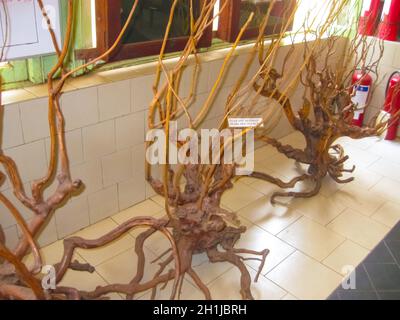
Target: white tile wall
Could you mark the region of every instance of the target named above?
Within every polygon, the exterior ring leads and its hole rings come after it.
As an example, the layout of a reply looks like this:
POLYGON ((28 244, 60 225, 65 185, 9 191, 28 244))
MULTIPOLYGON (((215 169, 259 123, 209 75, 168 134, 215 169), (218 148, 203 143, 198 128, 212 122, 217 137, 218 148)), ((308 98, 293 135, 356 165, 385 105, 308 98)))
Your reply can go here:
POLYGON ((103 157, 102 161, 103 177, 103 185, 107 187, 116 183, 132 178, 133 174, 132 152, 131 149, 125 149, 127 150, 120 151, 107 156, 103 157))
MULTIPOLYGON (((145 200, 146 198, 146 192, 144 175, 139 174, 128 180, 118 183, 118 193, 119 209, 122 210, 129 208, 135 204, 145 200)), ((143 213, 145 215, 147 214, 143 213)))
MULTIPOLYGON (((0 210, 2 214, 1 213, 0 220, 0 224, 1 224, 3 228, 7 228, 11 226, 15 225, 15 220, 12 215, 4 205, 1 201, 0 206, 0 210)), ((6 194, 3 195, 7 196, 6 194)))
POLYGON ((115 122, 112 120, 103 122, 90 126, 83 128, 83 145, 84 157, 85 161, 95 159, 114 152, 116 150, 115 137, 115 122))
POLYGON ((24 139, 26 143, 38 140, 49 136, 49 129, 47 113, 48 109, 48 100, 44 98, 42 99, 36 99, 21 103, 20 104, 21 119, 24 139))
POLYGON ((17 228, 14 224, 13 226, 4 229, 4 231, 6 239, 6 246, 9 248, 14 248, 17 244, 19 239, 18 235, 17 228))
POLYGON ((108 120, 124 115, 131 113, 131 80, 124 80, 126 81, 121 81, 104 85, 98 87, 99 111, 100 117, 100 121, 108 120), (116 97, 118 97, 118 102, 116 101, 116 97))
MULTIPOLYGON (((82 135, 82 131, 81 129, 77 129, 72 131, 66 132, 65 137, 66 146, 70 163, 72 165, 78 164, 83 162, 84 160, 83 154, 82 135)), ((46 146, 46 153, 48 161, 49 161, 50 157, 50 138, 46 138, 45 142, 46 146)))
POLYGON ((58 238, 60 239, 90 225, 89 214, 89 209, 88 202, 86 197, 78 197, 70 199, 66 205, 56 211, 55 218, 58 238))
POLYGON ((140 174, 140 175, 144 175, 145 167, 145 146, 146 145, 142 144, 136 146, 132 148, 132 149, 133 171, 135 175, 140 174))
MULTIPOLYGON (((375 81, 374 85, 374 94, 371 100, 369 108, 366 112, 366 121, 369 121, 375 114, 381 110, 385 100, 386 88, 388 80, 391 74, 395 71, 400 71, 400 43, 398 42, 385 41, 384 46, 384 53, 381 61, 378 68, 379 76, 378 82, 375 81)), ((375 55, 377 55, 378 49, 375 50, 375 55)), ((400 129, 398 132, 398 136, 400 136, 400 129)))
POLYGON ((144 117, 145 113, 143 112, 137 112, 132 114, 122 117, 116 119, 116 139, 117 149, 119 150, 137 145, 139 144, 143 144, 145 139, 144 135, 145 119, 144 117))
POLYGON ((66 93, 62 96, 61 103, 66 125, 66 131, 84 127, 93 124, 97 123, 99 120, 97 87, 87 88, 88 89, 77 90, 72 92, 66 93))
POLYGON ((80 178, 83 182, 85 186, 84 189, 84 193, 87 195, 100 190, 103 186, 102 168, 100 159, 93 159, 95 160, 87 161, 79 165, 71 166, 71 174, 73 178, 80 178))
MULTIPOLYGON (((4 191, 4 195, 11 201, 16 208, 26 220, 28 220, 32 218, 32 212, 27 208, 20 202, 17 199, 11 189, 6 189, 8 190, 4 191)), ((0 218, 0 224, 1 222, 4 227, 6 227, 12 224, 8 224, 8 225, 3 223, 3 219, 7 220, 11 217, 11 213, 10 215, 7 210, 1 210, 2 214, 0 218)), ((24 185, 26 193, 29 197, 31 195, 30 191, 30 187, 29 183, 24 184, 24 185)), ((11 222, 15 223, 13 218, 11 222)), ((3 206, 3 204, 0 205, 3 206)))
POLYGON ((132 92, 132 108, 133 112, 142 111, 147 110, 153 98, 153 91, 152 91, 155 75, 149 75, 142 77, 133 79, 131 88, 132 92))
POLYGON ((93 194, 89 195, 88 200, 89 205, 89 209, 90 223, 93 224, 110 216, 117 213, 119 209, 118 200, 118 194, 117 185, 113 185, 113 186, 103 189, 93 194))
POLYGON ((20 175, 23 182, 31 181, 40 177, 44 175, 47 170, 47 162, 45 148, 45 144, 44 140, 38 140, 38 141, 26 144, 13 148, 5 150, 5 154, 12 158, 16 163, 20 171, 20 175))
MULTIPOLYGON (((56 221, 54 216, 47 221, 47 224, 43 225, 40 232, 38 233, 38 237, 36 238, 38 245, 42 247, 52 243, 58 240, 56 226, 56 221)), ((22 233, 18 226, 17 228, 18 236, 21 237, 22 233)), ((29 224, 30 220, 26 222, 29 224)))
POLYGON ((39 246, 45 246, 54 242, 58 240, 56 224, 56 221, 54 215, 48 222, 47 225, 43 225, 41 233, 38 235, 37 239, 39 246))
POLYGON ((21 145, 24 143, 21 124, 20 117, 20 112, 18 104, 12 104, 4 107, 1 107, 2 111, 0 114, 2 117, 3 128, 1 136, 1 144, 3 149, 5 149, 16 146, 21 145))

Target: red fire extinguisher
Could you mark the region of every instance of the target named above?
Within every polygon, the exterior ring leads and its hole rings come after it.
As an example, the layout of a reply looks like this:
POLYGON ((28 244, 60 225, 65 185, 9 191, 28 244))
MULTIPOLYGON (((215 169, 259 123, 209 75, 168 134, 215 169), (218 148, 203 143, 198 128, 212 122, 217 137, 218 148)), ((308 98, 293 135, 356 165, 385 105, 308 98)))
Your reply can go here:
POLYGON ((359 26, 358 31, 360 35, 365 35, 370 36, 374 35, 379 23, 380 19, 380 13, 382 12, 383 4, 383 0, 364 0, 360 18, 359 21, 359 26))
POLYGON ((380 39, 391 41, 397 41, 400 24, 400 0, 385 0, 382 15, 381 22, 379 28, 378 35, 380 39))
POLYGON ((397 115, 400 109, 400 71, 396 71, 390 77, 387 85, 385 102, 383 110, 386 114, 390 115, 387 132, 385 139, 388 140, 395 140, 397 136, 397 132, 400 121, 397 115))
POLYGON ((372 77, 364 70, 356 70, 352 77, 353 93, 352 102, 357 106, 354 112, 354 116, 352 121, 352 125, 362 127, 364 119, 365 109, 368 103, 373 81, 372 77))

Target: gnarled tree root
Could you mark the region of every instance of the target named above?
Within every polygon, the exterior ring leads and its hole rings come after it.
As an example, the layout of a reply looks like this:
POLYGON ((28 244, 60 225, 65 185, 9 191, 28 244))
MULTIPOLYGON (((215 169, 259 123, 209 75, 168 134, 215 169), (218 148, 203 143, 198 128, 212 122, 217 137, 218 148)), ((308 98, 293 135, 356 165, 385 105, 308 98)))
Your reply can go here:
POLYGON ((310 151, 316 149, 309 146, 304 150, 296 149, 290 146, 281 144, 280 142, 271 138, 263 139, 276 148, 280 152, 297 163, 301 163, 309 165, 308 173, 294 178, 288 182, 286 182, 265 173, 259 172, 254 172, 248 176, 254 178, 272 183, 283 189, 294 188, 300 181, 311 181, 314 185, 311 190, 298 192, 293 191, 287 192, 276 192, 272 194, 271 203, 276 204, 276 198, 281 197, 304 198, 310 198, 318 194, 321 189, 323 179, 328 175, 336 182, 340 184, 344 184, 352 182, 354 178, 341 179, 344 173, 353 173, 355 169, 355 165, 350 169, 344 168, 344 164, 350 157, 344 155, 343 147, 339 145, 333 145, 329 147, 327 152, 322 156, 316 154, 310 151), (334 153, 329 153, 331 149, 334 153))
MULTIPOLYGON (((84 299, 102 299, 104 294, 113 292, 124 293, 132 295, 136 293, 145 291, 152 287, 160 281, 175 280, 171 296, 172 300, 176 295, 179 275, 181 274, 180 267, 179 253, 173 237, 166 227, 168 221, 164 219, 157 219, 149 217, 138 217, 130 220, 122 224, 115 229, 100 238, 93 240, 87 240, 77 237, 75 237, 64 240, 64 253, 61 262, 55 265, 56 273, 56 283, 58 284, 64 277, 68 269, 89 272, 93 272, 95 268, 88 264, 84 264, 72 260, 75 250, 79 248, 84 249, 93 249, 102 247, 116 240, 127 233, 133 228, 140 227, 149 227, 151 232, 161 232, 171 244, 172 260, 175 260, 175 269, 166 275, 144 284, 138 284, 142 277, 141 275, 136 275, 135 279, 128 285, 114 284, 104 287, 98 287, 94 292, 86 292, 73 288, 61 286, 53 290, 44 291, 41 287, 39 281, 28 271, 23 263, 19 259, 0 244, 0 252, 1 256, 11 263, 21 276, 23 283, 19 284, 18 278, 15 283, 0 282, 0 297, 16 299, 71 299, 75 300, 84 299)), ((143 242, 139 241, 136 245, 138 253, 138 247, 142 246, 141 251, 143 251, 143 242)))

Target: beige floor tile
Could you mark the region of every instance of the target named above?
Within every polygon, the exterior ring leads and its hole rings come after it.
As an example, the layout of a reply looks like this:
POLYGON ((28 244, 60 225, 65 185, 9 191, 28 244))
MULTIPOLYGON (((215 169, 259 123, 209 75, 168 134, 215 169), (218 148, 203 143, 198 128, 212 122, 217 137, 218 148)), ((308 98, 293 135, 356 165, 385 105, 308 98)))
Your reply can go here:
POLYGON ((392 202, 387 202, 381 207, 372 215, 372 219, 373 219, 391 228, 395 226, 400 220, 400 205, 397 204, 392 202))
MULTIPOLYGON (((62 280, 58 285, 63 286, 75 287, 81 290, 90 291, 94 290, 98 286, 108 285, 107 283, 97 272, 91 273, 68 270, 62 280)), ((61 240, 50 245, 45 247, 40 250, 42 255, 43 265, 53 265, 61 261, 62 256, 64 251, 63 248, 63 241, 61 240)), ((23 261, 29 266, 31 266, 33 261, 32 255, 30 253, 23 261)), ((82 263, 87 262, 77 253, 75 253, 71 261, 77 260, 82 263)), ((122 297, 115 293, 107 295, 110 299, 118 300, 122 297)))
POLYGON ((357 185, 365 189, 369 189, 373 187, 375 185, 381 180, 383 176, 368 169, 358 168, 356 167, 354 173, 345 176, 345 178, 349 177, 353 177, 355 178, 353 182, 351 182, 351 185, 357 185))
POLYGON ((384 158, 389 159, 397 163, 400 163, 400 142, 399 140, 391 141, 382 140, 377 143, 371 145, 367 150, 372 153, 384 158))
MULTIPOLYGON (((59 262, 61 261, 64 251, 64 249, 63 240, 60 240, 40 249, 41 257, 42 257, 43 265, 54 265, 59 262)), ((31 266, 34 262, 32 254, 30 254, 25 257, 23 261, 29 266, 31 266)), ((72 260, 76 259, 83 263, 85 262, 83 258, 75 251, 75 252, 74 256, 72 260)))
POLYGON ((150 199, 155 202, 156 202, 156 203, 164 208, 165 206, 165 201, 164 197, 163 197, 159 195, 156 195, 150 199))
POLYGON ((297 251, 289 257, 269 273, 266 276, 285 290, 302 300, 319 300, 326 299, 342 281, 342 277, 340 275, 311 258, 297 251))
POLYGON ((379 160, 380 156, 378 155, 373 154, 370 152, 363 150, 353 144, 351 145, 346 146, 345 150, 345 154, 349 156, 349 160, 345 162, 347 167, 351 167, 355 165, 359 168, 366 168, 368 167, 378 160, 379 160))
POLYGON ((375 185, 370 189, 370 191, 377 195, 385 198, 389 200, 397 203, 400 204, 400 199, 399 195, 398 190, 400 190, 400 182, 384 177, 375 185))
POLYGON ((302 149, 306 147, 306 142, 304 136, 301 132, 297 131, 294 132, 278 140, 284 144, 288 144, 296 148, 298 148, 302 149))
POLYGON ((367 216, 371 216, 387 199, 381 197, 370 191, 366 189, 362 188, 358 185, 352 184, 348 184, 339 191, 334 194, 332 198, 334 202, 340 203, 361 213, 367 216))
MULTIPOLYGON (((134 249, 130 249, 104 262, 95 268, 97 271, 108 283, 113 284, 117 283, 122 284, 127 284, 136 276, 138 259, 134 249)), ((145 258, 146 256, 146 261, 143 278, 141 282, 142 283, 152 280, 154 276, 159 269, 159 265, 156 263, 150 263, 157 257, 149 250, 144 247, 145 258)), ((137 294, 136 299, 146 294, 146 292, 142 292, 137 294)))
POLYGON ((95 290, 97 286, 104 286, 108 283, 96 272, 91 273, 74 271, 69 270, 66 274, 63 280, 60 282, 59 286, 75 287, 81 290, 87 291, 91 291, 95 290))
MULTIPOLYGON (((229 263, 225 262, 221 263, 210 263, 209 259, 205 253, 200 254, 193 255, 192 267, 202 280, 207 285, 233 267, 233 265, 229 263)), ((189 280, 193 285, 194 283, 192 279, 188 278, 188 282, 189 280)))
POLYGON ((250 185, 254 183, 255 181, 256 183, 256 179, 244 176, 240 177, 238 177, 237 180, 238 181, 247 185, 250 185))
MULTIPOLYGON (((156 246, 158 246, 157 242, 154 241, 156 241, 162 240, 160 241, 165 242, 167 241, 165 237, 161 233, 157 232, 154 234, 145 241, 145 246, 149 247, 151 243, 152 244, 156 246)), ((130 235, 135 238, 150 228, 146 227, 148 226, 144 227, 139 227, 132 229, 129 232, 130 235)), ((164 211, 161 211, 152 216, 152 217, 156 219, 160 219, 165 217, 166 215, 164 211)), ((169 244, 169 242, 166 243, 169 244)))
MULTIPOLYGON (((134 246, 134 239, 131 235, 127 234, 122 237, 104 247, 96 249, 89 250, 79 249, 77 251, 85 260, 94 266, 96 266, 105 261, 134 246)), ((118 227, 118 224, 109 218, 76 233, 74 236, 78 236, 87 239, 96 239, 105 235, 113 230, 118 227)))
POLYGON ((322 195, 329 198, 331 196, 336 192, 340 190, 344 186, 341 184, 339 184, 333 180, 330 176, 327 176, 323 179, 321 188, 320 193, 322 195))
POLYGON ((238 212, 239 215, 257 225, 263 229, 275 235, 284 229, 298 219, 301 215, 301 213, 295 210, 291 210, 289 205, 289 207, 281 205, 272 205, 270 201, 270 197, 265 196, 255 201, 238 212))
POLYGON ((271 157, 272 157, 279 153, 278 152, 276 149, 269 145, 268 146, 264 146, 255 150, 255 161, 262 161, 270 158, 271 157))
POLYGON ((327 226, 330 229, 340 234, 364 247, 368 249, 372 249, 382 240, 389 230, 389 228, 351 209, 346 209, 346 211, 344 212, 327 226))
POLYGON ((306 217, 303 217, 294 223, 277 235, 277 237, 281 239, 315 259, 319 261, 323 260, 325 258, 343 242, 346 239, 306 217))
MULTIPOLYGON (((209 287, 213 299, 218 300, 241 300, 242 298, 240 291, 240 280, 241 274, 238 268, 234 267, 211 283, 209 287), (228 291, 229 295, 227 296, 228 291)), ((254 282, 256 271, 249 269, 249 272, 252 280, 251 289, 252 294, 255 300, 278 300, 285 296, 287 292, 260 274, 258 282, 254 282)))
POLYGON ((397 181, 400 182, 400 164, 395 162, 384 159, 380 159, 368 167, 369 170, 376 173, 389 178, 397 181))
MULTIPOLYGON (((91 273, 87 273, 68 270, 64 278, 59 285, 64 286, 78 288, 79 290, 90 291, 94 290, 99 286, 104 286, 108 284, 97 272, 91 273)), ((122 296, 117 293, 111 293, 106 295, 110 300, 122 300, 122 296)))
POLYGON ((351 266, 355 267, 359 265, 365 257, 369 254, 369 250, 368 250, 353 242, 349 240, 346 240, 327 257, 322 263, 339 273, 342 274, 342 273, 346 274, 346 270, 342 269, 347 266, 351 266))
MULTIPOLYGON (((270 251, 269 255, 268 255, 263 269, 262 274, 264 274, 268 272, 280 263, 287 257, 295 251, 295 249, 283 241, 255 225, 249 225, 246 233, 242 235, 240 239, 235 246, 235 248, 244 248, 253 250, 257 251, 261 251, 265 249, 269 249, 270 251)), ((244 262, 248 265, 251 266, 254 270, 258 270, 260 265, 259 261, 250 261, 252 260, 244 262)))
MULTIPOLYGON (((135 277, 137 269, 137 265, 138 259, 134 249, 129 249, 102 263, 96 267, 97 272, 109 283, 128 283, 135 277)), ((143 280, 144 281, 150 280, 157 271, 158 269, 158 264, 150 264, 156 257, 151 251, 144 247, 145 258, 146 256, 145 272, 143 280)))
POLYGON ((299 299, 292 295, 292 294, 289 293, 285 295, 281 300, 299 300, 299 299))
MULTIPOLYGON (((249 186, 257 191, 262 193, 267 196, 271 197, 275 192, 298 192, 310 190, 312 186, 308 181, 305 181, 297 183, 294 188, 283 189, 272 183, 259 179, 254 179, 254 182, 249 186)), ((289 182, 290 179, 280 174, 270 170, 264 170, 263 172, 268 174, 274 178, 281 179, 284 183, 289 182)), ((291 200, 291 197, 282 197, 277 198, 278 202, 286 204, 291 200)))
POLYGON ((278 154, 267 159, 261 162, 264 166, 268 168, 274 172, 277 172, 288 179, 304 174, 307 170, 307 166, 302 164, 297 163, 293 160, 286 157, 285 155, 278 153, 278 154))
MULTIPOLYGON (((205 297, 203 293, 188 281, 185 279, 183 283, 181 295, 179 300, 205 300, 205 297)), ((173 286, 173 281, 170 281, 164 289, 162 289, 162 286, 159 286, 154 300, 170 300, 173 286)), ((139 300, 151 300, 151 291, 147 291, 139 300)), ((177 295, 175 299, 179 299, 177 295)))
MULTIPOLYGON (((383 141, 379 140, 381 139, 377 137, 369 137, 362 139, 354 139, 347 137, 341 137, 336 141, 337 143, 342 145, 346 148, 348 145, 357 147, 358 148, 364 150, 372 150, 376 148, 378 141, 380 145, 383 141)), ((373 153, 376 154, 378 153, 373 153)))
POLYGON ((254 167, 254 171, 257 172, 261 172, 266 173, 270 175, 272 175, 274 172, 270 167, 266 165, 266 161, 264 160, 258 161, 256 158, 255 160, 254 167))
MULTIPOLYGON (((145 246, 158 256, 162 254, 171 248, 171 245, 165 235, 160 232, 156 232, 148 238, 145 242, 145 246)), ((147 230, 144 228, 136 229, 131 232, 131 236, 137 237, 138 235, 147 230)), ((163 213, 156 216, 154 217, 157 218, 161 218, 165 216, 165 214, 163 213)))
MULTIPOLYGON (((274 192, 278 192, 282 190, 281 189, 275 185, 266 181, 261 180, 257 179, 253 179, 253 183, 249 184, 250 187, 256 191, 263 193, 264 195, 268 195, 270 199, 270 197, 274 192)), ((268 173, 274 175, 272 174, 274 173, 270 172, 268 173)))
POLYGON ((264 195, 261 193, 256 191, 250 187, 243 183, 237 182, 232 189, 226 191, 222 197, 221 202, 223 205, 229 208, 234 211, 238 211, 251 203, 256 200, 262 197, 264 195))
POLYGON ((147 200, 143 202, 142 202, 116 214, 116 215, 112 216, 112 219, 119 224, 126 222, 126 221, 135 217, 144 216, 153 216, 163 210, 163 207, 151 200, 147 200))
POLYGON ((292 208, 299 211, 304 215, 323 225, 327 224, 339 215, 345 209, 344 205, 320 194, 310 199, 302 199, 304 198, 295 199, 291 202, 292 208))

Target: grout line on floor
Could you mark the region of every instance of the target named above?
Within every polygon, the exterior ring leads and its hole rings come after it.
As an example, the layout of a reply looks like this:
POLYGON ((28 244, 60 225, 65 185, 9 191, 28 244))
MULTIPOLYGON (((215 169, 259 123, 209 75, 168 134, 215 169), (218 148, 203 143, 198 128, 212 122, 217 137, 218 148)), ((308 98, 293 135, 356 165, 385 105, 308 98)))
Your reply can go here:
MULTIPOLYGON (((266 273, 263 275, 269 279, 269 278, 266 276, 274 270, 281 264, 294 254, 297 252, 295 251, 301 251, 299 250, 295 248, 294 248, 295 250, 291 253, 275 266, 270 270, 266 273)), ((285 290, 287 290, 286 288, 285 290)))
MULTIPOLYGON (((272 280, 266 277, 266 274, 260 274, 260 276, 264 277, 266 279, 271 282, 275 285, 287 293, 283 296, 283 297, 287 294, 289 293, 289 291, 280 285, 276 283, 272 280)), ((255 267, 245 262, 246 266, 247 266, 253 270, 253 271, 258 272, 258 269, 254 268, 255 267)), ((254 280, 251 282, 254 283, 254 280)))

